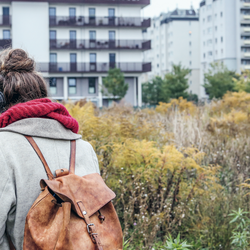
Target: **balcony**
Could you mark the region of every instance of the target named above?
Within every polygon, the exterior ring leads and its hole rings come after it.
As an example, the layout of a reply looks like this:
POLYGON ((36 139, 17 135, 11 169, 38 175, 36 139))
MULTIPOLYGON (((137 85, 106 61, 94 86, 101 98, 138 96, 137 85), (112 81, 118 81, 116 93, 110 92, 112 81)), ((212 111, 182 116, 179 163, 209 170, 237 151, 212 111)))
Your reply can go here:
POLYGON ((144 19, 140 17, 88 17, 80 16, 76 17, 62 16, 50 16, 49 21, 50 26, 53 27, 59 26, 63 27, 67 26, 80 27, 114 27, 135 28, 146 28, 150 27, 151 23, 151 19, 150 18, 144 19))
POLYGON ((11 16, 0 16, 0 26, 11 26, 11 16))
MULTIPOLYGON (((113 4, 136 5, 141 5, 146 6, 150 4, 150 0, 70 0, 70 3, 76 3, 87 4, 85 3, 94 4, 113 4)), ((69 3, 69 1, 67 0, 50 0, 47 2, 54 3, 69 3)), ((28 2, 31 1, 33 0, 28 0, 28 2)), ((23 1, 21 0, 16 0, 19 1, 23 1)))
POLYGON ((150 40, 146 41, 142 40, 76 40, 59 39, 55 40, 50 40, 50 49, 53 50, 143 50, 143 51, 152 49, 151 48, 151 42, 150 40))
POLYGON ((37 70, 41 72, 58 73, 107 73, 110 68, 114 68, 115 66, 125 73, 139 73, 150 72, 151 70, 151 63, 146 63, 134 62, 128 63, 124 62, 120 63, 119 62, 115 63, 103 62, 101 63, 37 63, 37 70))
POLYGON ((12 46, 12 40, 10 39, 1 39, 0 42, 0 49, 4 49, 12 46))
POLYGON ((243 35, 247 34, 245 35, 250 35, 250 27, 243 27, 239 28, 241 29, 241 34, 243 35))

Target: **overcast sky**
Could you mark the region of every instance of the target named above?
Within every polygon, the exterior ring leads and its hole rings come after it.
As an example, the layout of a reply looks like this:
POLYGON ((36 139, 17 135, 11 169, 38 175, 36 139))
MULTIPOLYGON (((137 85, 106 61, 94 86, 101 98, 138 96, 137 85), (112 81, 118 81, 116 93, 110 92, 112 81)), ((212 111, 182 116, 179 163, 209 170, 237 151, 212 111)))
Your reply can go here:
POLYGON ((161 12, 165 12, 170 11, 176 9, 176 7, 180 8, 189 9, 192 3, 194 9, 198 9, 199 7, 200 0, 151 0, 151 4, 143 9, 143 16, 146 17, 151 17, 158 16, 161 12))

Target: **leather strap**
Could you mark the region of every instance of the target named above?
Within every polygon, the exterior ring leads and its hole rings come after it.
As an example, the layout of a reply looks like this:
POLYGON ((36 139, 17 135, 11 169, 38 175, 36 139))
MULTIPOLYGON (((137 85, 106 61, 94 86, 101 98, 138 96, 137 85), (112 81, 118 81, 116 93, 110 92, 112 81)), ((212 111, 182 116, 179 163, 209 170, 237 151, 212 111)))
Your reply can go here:
POLYGON ((103 250, 103 248, 101 244, 100 238, 98 237, 98 233, 96 232, 95 225, 92 223, 91 222, 86 210, 86 209, 82 201, 78 202, 77 201, 78 207, 79 207, 81 211, 85 222, 87 226, 87 230, 94 244, 96 244, 98 250, 103 250))
POLYGON ((75 173, 75 167, 76 151, 76 141, 74 140, 72 141, 71 142, 71 148, 70 159, 70 163, 69 172, 73 174, 75 173))
POLYGON ((46 173, 49 179, 50 180, 54 179, 54 177, 44 157, 38 146, 32 137, 29 136, 25 136, 26 138, 29 142, 35 151, 42 162, 44 166, 46 173))

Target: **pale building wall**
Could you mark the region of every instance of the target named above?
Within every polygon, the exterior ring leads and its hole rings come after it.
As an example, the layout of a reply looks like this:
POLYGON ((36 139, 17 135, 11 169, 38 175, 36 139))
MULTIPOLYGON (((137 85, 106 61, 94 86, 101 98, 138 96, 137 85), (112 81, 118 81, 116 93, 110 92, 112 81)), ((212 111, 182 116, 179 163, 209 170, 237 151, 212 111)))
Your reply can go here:
POLYGON ((47 2, 12 2, 12 48, 21 48, 28 51, 30 56, 34 57, 35 60, 39 62, 49 62, 49 34, 48 30, 49 24, 48 13, 48 9, 49 7, 47 2))

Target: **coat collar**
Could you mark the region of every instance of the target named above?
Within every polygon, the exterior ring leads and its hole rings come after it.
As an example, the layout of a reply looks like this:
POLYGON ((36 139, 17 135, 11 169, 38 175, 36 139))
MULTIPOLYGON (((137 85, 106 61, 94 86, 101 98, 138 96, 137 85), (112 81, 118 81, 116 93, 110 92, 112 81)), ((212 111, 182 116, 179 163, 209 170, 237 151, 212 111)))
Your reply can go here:
POLYGON ((4 128, 0 128, 0 132, 12 132, 30 136, 46 138, 52 139, 67 140, 73 140, 80 139, 81 137, 82 136, 74 133, 70 130, 66 128, 60 123, 57 121, 52 119, 40 118, 26 118, 13 123, 4 128))

